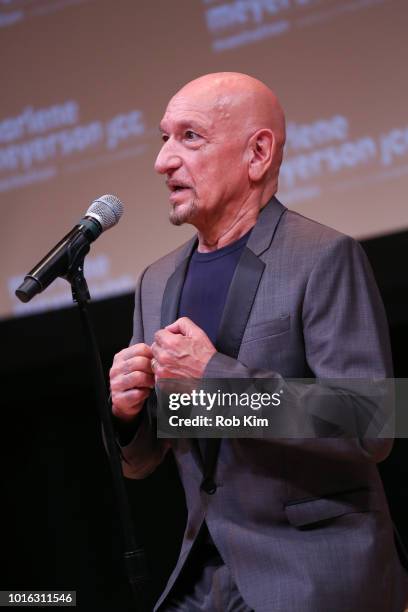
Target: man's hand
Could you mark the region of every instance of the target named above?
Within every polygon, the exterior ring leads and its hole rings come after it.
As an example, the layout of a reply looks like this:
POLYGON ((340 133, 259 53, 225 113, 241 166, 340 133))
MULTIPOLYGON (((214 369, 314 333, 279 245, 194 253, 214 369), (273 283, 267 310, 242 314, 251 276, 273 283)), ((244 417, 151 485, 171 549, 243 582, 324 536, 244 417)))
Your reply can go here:
POLYGON ((112 413, 118 418, 124 421, 131 421, 141 410, 144 402, 150 394, 151 390, 154 386, 154 376, 151 365, 151 361, 153 354, 149 346, 143 343, 139 343, 129 347, 121 351, 115 355, 112 367, 110 371, 110 384, 112 395, 112 413))
POLYGON ((210 359, 216 350, 208 337, 203 330, 186 317, 182 317, 164 329, 158 331, 155 335, 155 340, 152 345, 154 372, 156 379, 169 378, 201 378, 210 359))

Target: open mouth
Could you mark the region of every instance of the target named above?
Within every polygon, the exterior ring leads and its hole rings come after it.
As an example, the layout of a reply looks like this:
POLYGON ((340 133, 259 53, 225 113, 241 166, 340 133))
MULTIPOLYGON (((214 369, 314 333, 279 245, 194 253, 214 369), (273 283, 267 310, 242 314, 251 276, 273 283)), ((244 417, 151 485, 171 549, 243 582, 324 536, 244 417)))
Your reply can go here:
POLYGON ((181 183, 173 182, 167 184, 171 192, 174 193, 180 192, 190 188, 186 185, 181 183))

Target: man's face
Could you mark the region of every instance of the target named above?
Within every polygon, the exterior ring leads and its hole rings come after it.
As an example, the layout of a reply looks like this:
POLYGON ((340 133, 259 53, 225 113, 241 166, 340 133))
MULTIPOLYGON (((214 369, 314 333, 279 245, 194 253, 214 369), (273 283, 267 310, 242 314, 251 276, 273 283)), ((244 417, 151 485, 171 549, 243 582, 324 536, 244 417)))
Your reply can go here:
POLYGON ((228 98, 217 102, 207 99, 205 95, 201 96, 179 93, 170 101, 160 125, 163 144, 155 163, 156 172, 167 175, 166 182, 170 191, 170 219, 173 224, 178 225, 188 222, 201 229, 236 211, 243 199, 248 188, 248 176, 246 158, 246 139, 236 111, 232 111, 228 104, 228 98))

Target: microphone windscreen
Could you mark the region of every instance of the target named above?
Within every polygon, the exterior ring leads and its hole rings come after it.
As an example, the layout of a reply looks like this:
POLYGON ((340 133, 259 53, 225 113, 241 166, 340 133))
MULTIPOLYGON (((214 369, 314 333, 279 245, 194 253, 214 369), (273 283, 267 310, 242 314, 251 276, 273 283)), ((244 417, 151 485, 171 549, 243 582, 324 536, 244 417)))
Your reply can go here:
POLYGON ((123 204, 115 195, 106 194, 94 200, 86 212, 85 216, 90 216, 96 219, 100 223, 103 232, 117 224, 123 213, 123 204))

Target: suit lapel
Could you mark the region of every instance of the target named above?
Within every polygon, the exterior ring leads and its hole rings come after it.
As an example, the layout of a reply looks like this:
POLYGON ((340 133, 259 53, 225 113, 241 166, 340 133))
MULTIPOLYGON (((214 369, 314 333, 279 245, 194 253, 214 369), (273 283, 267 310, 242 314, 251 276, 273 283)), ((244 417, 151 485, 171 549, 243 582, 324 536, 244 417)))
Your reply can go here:
POLYGON ((237 265, 228 293, 220 325, 217 336, 216 347, 219 352, 237 359, 242 339, 252 307, 265 265, 248 247, 245 247, 237 265))
MULTIPOLYGON (((178 317, 180 298, 191 255, 195 247, 197 241, 195 237, 185 245, 176 261, 176 267, 173 273, 169 278, 166 284, 163 296, 161 311, 161 329, 174 322, 178 317)), ((203 470, 203 462, 198 439, 194 438, 191 441, 194 455, 200 469, 203 470)))
POLYGON ((275 197, 261 212, 257 222, 252 231, 245 249, 244 249, 236 268, 228 293, 216 341, 216 347, 218 351, 231 357, 237 359, 241 343, 262 275, 265 264, 259 256, 270 246, 279 221, 286 208, 281 205, 275 197))
POLYGON ((163 328, 177 320, 178 316, 178 312, 181 293, 186 275, 191 254, 195 246, 197 240, 194 236, 184 247, 181 251, 176 261, 176 267, 172 275, 168 278, 163 295, 161 311, 161 328, 163 328))
MULTIPOLYGON (((279 220, 286 209, 276 198, 272 199, 262 211, 237 265, 228 293, 226 302, 217 336, 216 345, 217 351, 233 358, 237 359, 243 337, 261 279, 265 264, 258 256, 270 247, 279 220)), ((221 442, 220 438, 206 439, 204 454, 204 476, 202 484, 202 489, 215 492, 214 477, 221 442)))

